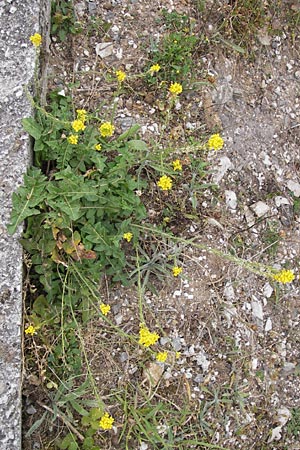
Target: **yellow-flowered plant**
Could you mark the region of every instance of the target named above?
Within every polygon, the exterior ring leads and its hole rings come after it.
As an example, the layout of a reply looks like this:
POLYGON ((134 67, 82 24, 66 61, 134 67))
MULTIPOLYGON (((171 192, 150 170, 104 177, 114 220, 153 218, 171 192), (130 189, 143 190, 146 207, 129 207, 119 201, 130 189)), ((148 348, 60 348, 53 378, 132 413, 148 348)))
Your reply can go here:
POLYGON ((84 124, 84 121, 79 119, 77 119, 72 122, 72 127, 76 133, 77 132, 84 131, 86 127, 84 124))
POLYGON ((179 159, 178 159, 176 160, 175 160, 172 162, 173 166, 173 170, 175 171, 179 170, 177 171, 182 171, 182 165, 179 159))
POLYGON ((73 134, 71 134, 67 139, 70 144, 75 145, 78 143, 78 136, 73 134))
POLYGON ((176 277, 182 273, 183 269, 181 268, 182 267, 174 266, 172 270, 173 276, 176 277))
POLYGON ((155 64, 151 66, 149 70, 150 74, 153 75, 153 74, 158 72, 161 68, 162 67, 158 64, 155 64))
POLYGON ((272 278, 276 281, 282 283, 288 283, 292 282, 295 278, 294 272, 292 270, 282 269, 281 271, 276 274, 272 275, 272 278))
POLYGON ((96 144, 95 143, 94 149, 95 147, 95 150, 99 151, 103 148, 102 147, 100 143, 96 144))
POLYGON ((112 429, 113 424, 115 419, 106 412, 102 417, 99 423, 100 428, 104 430, 108 430, 112 429))
POLYGON ((30 36, 30 40, 32 44, 36 47, 39 47, 40 46, 42 42, 42 38, 40 34, 38 33, 33 34, 35 35, 30 36))
POLYGON ((221 137, 219 133, 215 134, 213 134, 209 139, 207 143, 207 146, 209 150, 219 150, 223 148, 224 142, 223 138, 221 137))
POLYGON ((106 315, 110 312, 111 308, 110 305, 103 303, 100 304, 100 309, 101 313, 105 316, 108 316, 106 315))
POLYGON ((77 109, 76 111, 77 115, 77 119, 83 121, 81 122, 85 122, 87 118, 87 111, 84 109, 77 109))
POLYGON ((132 240, 133 234, 131 232, 127 232, 123 234, 123 238, 129 242, 132 240))
POLYGON ((33 326, 32 325, 28 326, 25 330, 25 334, 27 335, 31 335, 31 336, 35 334, 36 332, 36 328, 33 326))
POLYGON ((157 186, 161 188, 164 191, 170 190, 172 187, 172 182, 171 178, 165 175, 161 176, 163 177, 160 177, 159 181, 157 182, 157 186))
POLYGON ((142 324, 140 325, 139 338, 139 344, 145 347, 149 347, 157 342, 160 336, 156 333, 154 332, 150 332, 148 328, 144 325, 146 324, 142 324))
POLYGON ((111 122, 105 122, 99 126, 99 131, 102 137, 109 137, 113 135, 115 129, 114 125, 111 124, 111 122))
POLYGON ((166 351, 162 352, 157 353, 156 358, 157 361, 160 362, 164 363, 167 359, 168 355, 168 352, 166 351))
POLYGON ((169 92, 174 96, 176 96, 183 92, 182 91, 183 89, 181 84, 176 82, 175 83, 171 83, 170 87, 169 88, 169 92))
POLYGON ((126 75, 124 71, 120 70, 117 70, 115 73, 116 76, 119 83, 121 83, 126 79, 126 75))

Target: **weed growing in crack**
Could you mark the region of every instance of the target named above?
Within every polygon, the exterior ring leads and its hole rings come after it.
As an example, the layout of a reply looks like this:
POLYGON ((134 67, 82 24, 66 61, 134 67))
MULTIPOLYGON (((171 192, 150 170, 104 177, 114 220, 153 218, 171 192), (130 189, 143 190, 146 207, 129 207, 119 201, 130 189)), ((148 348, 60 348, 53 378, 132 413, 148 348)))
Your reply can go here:
MULTIPOLYGON (((29 279, 25 310, 25 342, 30 356, 27 366, 38 374, 47 403, 40 403, 41 407, 69 431, 56 437, 58 448, 96 450, 107 447, 111 430, 119 447, 130 449, 144 442, 151 445, 153 449, 194 447, 218 449, 223 447, 206 442, 213 436, 215 425, 209 423, 209 411, 225 411, 228 403, 236 403, 243 409, 246 394, 229 385, 223 391, 202 388, 207 398, 197 409, 191 406, 191 394, 188 378, 180 385, 170 381, 170 391, 184 393, 175 404, 161 388, 163 373, 176 366, 180 356, 164 338, 168 338, 164 325, 145 301, 146 288, 155 292, 154 277, 164 281, 171 276, 173 281, 185 276, 182 249, 189 245, 208 252, 276 283, 290 283, 296 275, 288 267, 281 270, 235 256, 181 237, 177 228, 173 233, 171 226, 177 217, 194 218, 201 190, 211 187, 206 178, 210 171, 204 152, 221 150, 225 141, 218 133, 196 144, 189 147, 162 149, 160 144, 150 148, 141 138, 136 124, 121 135, 114 120, 115 105, 104 110, 106 115, 76 108, 71 97, 64 97, 53 91, 49 96, 49 105, 45 110, 36 104, 36 117, 23 120, 24 129, 34 138, 35 164, 24 177, 24 184, 13 196, 13 209, 8 229, 12 234, 25 219, 26 228, 21 241, 26 251, 26 263, 29 279), (131 306, 132 322, 128 330, 112 318, 113 307, 108 299, 103 302, 101 284, 106 280, 124 284, 135 283, 138 297, 136 304, 131 306), (97 386, 91 364, 95 357, 100 358, 103 372, 109 372, 113 380, 112 384, 97 386), (124 378, 124 367, 115 359, 120 348, 125 361, 134 360, 136 366, 130 380, 124 378), (93 353, 87 350, 85 340, 90 326, 92 336, 101 329, 100 341, 93 340, 93 353), (151 216, 149 207, 154 201, 158 215, 151 216)), ((166 118, 161 131, 166 131, 183 87, 172 74, 172 64, 154 61, 149 70, 156 76, 164 74, 166 118)), ((122 91, 124 82, 130 83, 130 77, 119 69, 112 72, 118 96, 122 91)), ((44 414, 27 433, 32 434, 46 419, 44 414)), ((172 16, 171 20, 179 28, 178 17, 172 16)))

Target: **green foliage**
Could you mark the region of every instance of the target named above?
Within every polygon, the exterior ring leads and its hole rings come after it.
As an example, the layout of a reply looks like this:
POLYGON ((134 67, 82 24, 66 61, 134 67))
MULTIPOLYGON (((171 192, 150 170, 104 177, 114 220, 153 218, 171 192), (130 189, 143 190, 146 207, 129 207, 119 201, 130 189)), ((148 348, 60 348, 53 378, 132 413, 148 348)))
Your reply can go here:
POLYGON ((60 41, 64 42, 69 34, 76 34, 81 33, 82 29, 81 25, 76 19, 72 0, 52 0, 51 7, 51 34, 58 37, 60 41))
MULTIPOLYGON (((136 128, 134 128, 135 139, 130 139, 130 133, 110 143, 103 140, 94 124, 87 124, 86 128, 79 138, 78 145, 71 145, 65 137, 72 132, 71 123, 65 120, 71 117, 67 110, 66 99, 62 99, 59 105, 51 106, 58 118, 39 110, 36 120, 32 119, 25 121, 26 130, 36 138, 34 147, 37 163, 41 168, 30 168, 24 179, 24 184, 13 196, 13 210, 9 230, 12 234, 24 219, 29 219, 24 246, 31 256, 48 299, 52 302, 59 293, 60 278, 64 276, 66 267, 70 267, 69 277, 73 276, 72 266, 80 267, 80 271, 96 284, 102 272, 113 275, 114 280, 126 281, 125 271, 126 260, 122 244, 123 234, 129 230, 132 221, 140 221, 146 216, 145 208, 135 191, 147 185, 135 176, 135 166, 138 154, 147 150, 146 145, 136 137, 136 128), (44 175, 43 171, 44 161, 51 162, 51 170, 44 175), (101 154, 95 150, 95 145, 101 141, 103 148, 101 154)), ((72 299, 73 305, 78 303, 72 299)))
POLYGON ((191 29, 190 28, 190 19, 188 15, 178 13, 176 10, 169 12, 165 9, 162 10, 163 22, 164 24, 167 29, 171 31, 181 31, 186 32, 191 29))
POLYGON ((296 408, 292 408, 291 413, 291 417, 287 424, 287 432, 290 436, 291 435, 296 438, 299 438, 300 434, 300 408, 294 407, 296 408))
POLYGON ((150 83, 154 83, 158 81, 162 81, 183 82, 191 74, 193 66, 192 56, 198 42, 198 37, 188 32, 180 31, 175 31, 166 34, 162 39, 161 43, 153 45, 150 57, 151 61, 148 68, 149 69, 152 65, 159 64, 162 69, 154 76, 148 76, 146 80, 150 83))

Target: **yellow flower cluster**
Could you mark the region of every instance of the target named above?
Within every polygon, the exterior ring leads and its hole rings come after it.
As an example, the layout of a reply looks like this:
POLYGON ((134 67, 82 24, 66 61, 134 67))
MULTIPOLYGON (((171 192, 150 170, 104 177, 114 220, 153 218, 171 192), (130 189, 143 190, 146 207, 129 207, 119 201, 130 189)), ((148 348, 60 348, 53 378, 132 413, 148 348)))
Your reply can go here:
POLYGON ((77 135, 71 134, 67 139, 70 144, 72 145, 76 145, 78 142, 78 137, 77 135))
POLYGON ((36 332, 36 328, 33 326, 32 325, 28 326, 25 330, 25 334, 27 335, 31 335, 31 336, 35 334, 36 332))
POLYGON ((157 183, 157 186, 161 188, 162 190, 166 191, 171 189, 172 187, 172 182, 171 178, 165 175, 163 175, 159 180, 157 183))
POLYGON ((126 75, 124 71, 120 70, 117 70, 115 73, 116 76, 119 83, 121 83, 126 79, 126 75))
POLYGON ((179 159, 176 159, 178 160, 175 160, 172 162, 173 166, 173 170, 176 171, 176 170, 181 171, 182 171, 182 165, 179 159))
POLYGON ((151 66, 149 70, 150 74, 153 75, 153 74, 158 72, 161 68, 159 64, 155 64, 151 66))
POLYGON ((99 131, 102 137, 109 137, 113 135, 115 129, 114 125, 113 125, 109 122, 105 122, 99 126, 99 131))
POLYGON ((84 124, 84 121, 79 119, 77 119, 72 122, 72 128, 73 128, 75 132, 84 131, 86 127, 84 124))
POLYGON ((180 94, 181 92, 182 94, 183 87, 182 89, 182 85, 176 82, 175 83, 171 83, 170 88, 169 86, 169 91, 172 95, 176 96, 180 94))
POLYGON ((39 47, 41 45, 42 39, 41 35, 38 33, 33 34, 35 35, 30 36, 30 40, 32 44, 36 47, 39 47))
POLYGON ((150 347, 150 346, 155 344, 159 338, 159 334, 150 332, 148 328, 143 324, 141 324, 140 327, 139 336, 140 336, 139 340, 139 344, 145 347, 150 347))
POLYGON ((174 266, 172 270, 174 278, 175 277, 176 277, 182 273, 183 269, 181 267, 175 266, 174 266))
POLYGON ((156 358, 157 361, 160 362, 164 363, 167 359, 168 355, 168 352, 166 351, 162 352, 157 353, 156 358))
POLYGON ((219 135, 221 134, 213 134, 209 139, 207 143, 207 146, 209 150, 219 150, 223 148, 224 142, 223 138, 219 135))
POLYGON ((108 316, 106 315, 110 312, 111 308, 110 305, 103 303, 100 306, 100 310, 103 315, 106 316, 108 316))
POLYGON ((83 121, 81 122, 85 122, 87 118, 87 113, 85 109, 77 109, 76 111, 77 115, 77 119, 83 121))
POLYGON ((99 151, 103 148, 102 147, 100 143, 96 144, 95 143, 94 149, 95 147, 95 150, 99 151))
POLYGON ((295 276, 292 270, 288 270, 284 269, 282 270, 276 274, 272 275, 272 278, 276 281, 280 282, 281 283, 288 283, 292 282, 295 278, 295 276))
POLYGON ((114 422, 114 418, 111 416, 106 412, 102 417, 99 423, 100 428, 102 428, 104 430, 109 430, 111 429, 114 422))
POLYGON ((124 233, 123 236, 124 239, 128 241, 126 242, 130 242, 132 240, 133 234, 130 232, 126 232, 128 233, 124 233))

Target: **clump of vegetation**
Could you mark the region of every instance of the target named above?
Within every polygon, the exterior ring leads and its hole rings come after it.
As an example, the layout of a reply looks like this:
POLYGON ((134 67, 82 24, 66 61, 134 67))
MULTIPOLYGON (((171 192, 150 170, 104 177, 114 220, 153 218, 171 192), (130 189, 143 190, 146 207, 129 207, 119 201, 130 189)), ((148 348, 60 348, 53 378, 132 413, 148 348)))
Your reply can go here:
MULTIPOLYGON (((164 326, 144 300, 146 289, 155 292, 155 280, 179 279, 185 276, 182 249, 189 245, 236 264, 245 269, 279 283, 290 283, 296 276, 288 267, 278 270, 266 265, 242 259, 196 242, 181 235, 180 222, 199 219, 199 200, 204 189, 214 189, 209 179, 210 170, 206 155, 223 149, 224 141, 219 133, 201 137, 188 145, 164 147, 161 143, 147 143, 141 138, 139 125, 134 125, 123 133, 119 133, 115 117, 116 104, 102 105, 101 110, 89 111, 76 106, 72 97, 54 91, 48 95, 48 104, 44 109, 35 101, 35 117, 23 119, 24 129, 34 138, 34 165, 24 177, 24 184, 13 196, 13 209, 8 229, 12 234, 25 219, 26 225, 21 241, 25 251, 25 341, 28 369, 37 375, 39 387, 47 401, 38 403, 45 413, 26 431, 29 437, 45 422, 58 420, 64 429, 54 437, 56 447, 71 450, 97 450, 108 446, 110 429, 114 434, 116 448, 135 448, 145 442, 154 449, 186 447, 223 449, 212 441, 218 425, 209 423, 206 415, 213 411, 226 411, 226 404, 245 405, 245 395, 231 384, 216 390, 200 387, 207 398, 200 406, 192 403, 189 382, 180 387, 176 381, 169 382, 171 400, 161 385, 163 371, 177 366, 180 354, 168 341, 164 326), (103 298, 103 284, 134 285, 138 299, 130 308, 132 322, 126 327, 111 318, 114 305, 103 298), (92 359, 98 356, 112 381, 98 387, 91 367, 92 359), (123 365, 114 359, 121 348, 124 361, 132 359, 136 365, 136 373, 129 381, 124 378, 123 365), (101 334, 92 355, 86 347, 85 335, 90 326, 91 333, 100 328, 101 334), (175 405, 171 398, 180 391, 184 392, 175 405), (155 205, 155 214, 151 216, 148 205, 155 205)), ((172 118, 177 117, 176 105, 185 88, 182 80, 187 78, 198 39, 191 32, 188 16, 163 12, 168 32, 151 61, 151 65, 141 76, 148 84, 161 79, 162 96, 166 113, 161 132, 166 132, 172 118)), ((125 84, 130 86, 130 77, 122 69, 109 70, 116 98, 122 94, 125 84)), ((61 39, 69 32, 69 4, 54 2, 64 14, 61 39)), ((41 43, 41 36, 36 34, 31 40, 37 48, 41 43)), ((59 17, 56 8, 53 16, 59 17)))

